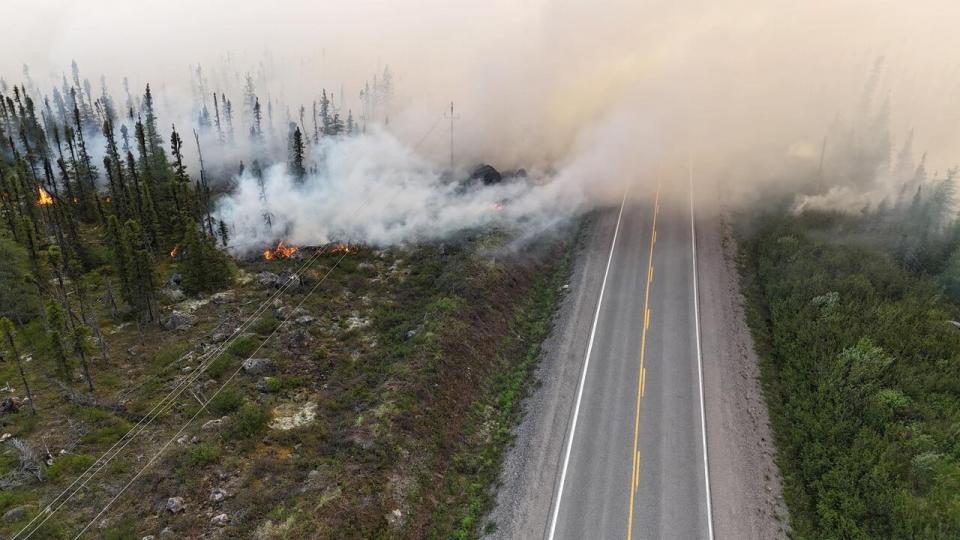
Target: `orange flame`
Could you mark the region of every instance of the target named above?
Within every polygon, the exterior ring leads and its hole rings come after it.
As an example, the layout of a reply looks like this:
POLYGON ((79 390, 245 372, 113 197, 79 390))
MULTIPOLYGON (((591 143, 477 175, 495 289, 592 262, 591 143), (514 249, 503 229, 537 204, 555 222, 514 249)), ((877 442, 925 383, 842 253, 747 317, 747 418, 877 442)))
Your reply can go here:
POLYGON ((343 243, 339 243, 330 250, 330 253, 339 253, 337 252, 351 253, 352 251, 349 244, 343 243))
POLYGON ((175 258, 178 252, 179 245, 175 245, 170 252, 170 256, 171 258, 175 258))
POLYGON ((39 196, 37 204, 42 206, 49 205, 53 204, 53 199, 42 187, 38 187, 39 192, 39 196))
POLYGON ((295 246, 285 246, 281 240, 275 248, 265 250, 263 254, 265 260, 283 259, 291 256, 300 249, 295 246))

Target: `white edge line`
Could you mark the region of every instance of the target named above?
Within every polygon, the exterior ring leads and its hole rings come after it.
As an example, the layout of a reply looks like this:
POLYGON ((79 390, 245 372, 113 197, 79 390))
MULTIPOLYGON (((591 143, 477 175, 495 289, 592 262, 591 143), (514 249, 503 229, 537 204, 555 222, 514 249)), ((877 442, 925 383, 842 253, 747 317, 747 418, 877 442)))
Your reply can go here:
POLYGON ((579 382, 576 400, 565 452, 557 494, 551 518, 548 539, 553 540, 567 472, 571 450, 577 423, 582 396, 596 332, 606 283, 610 268, 619 230, 626 198, 629 186, 624 192, 608 257, 591 331, 579 382))
POLYGON ((694 304, 695 313, 696 344, 698 368, 700 401, 701 423, 703 450, 703 460, 707 515, 708 533, 709 540, 714 540, 709 471, 707 449, 703 375, 699 305, 697 248, 695 220, 692 159, 688 157, 688 163, 690 198, 691 242, 692 256, 694 304))

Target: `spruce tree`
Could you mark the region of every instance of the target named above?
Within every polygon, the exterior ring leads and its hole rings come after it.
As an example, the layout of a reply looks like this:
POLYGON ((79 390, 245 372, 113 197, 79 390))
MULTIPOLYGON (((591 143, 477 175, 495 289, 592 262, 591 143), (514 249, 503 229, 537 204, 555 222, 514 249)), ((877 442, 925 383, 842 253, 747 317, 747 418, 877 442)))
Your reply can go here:
POLYGON ((290 137, 290 146, 289 151, 290 157, 290 161, 289 165, 291 174, 295 177, 298 182, 302 182, 306 172, 304 165, 304 143, 302 133, 299 127, 295 127, 290 137))
POLYGON ((47 316, 47 335, 50 354, 50 358, 53 363, 54 370, 65 382, 69 382, 71 373, 71 369, 68 356, 63 342, 62 333, 64 329, 64 316, 59 304, 52 299, 48 300, 46 312, 47 316))
POLYGON ((88 326, 77 324, 71 333, 70 338, 72 352, 79 357, 83 373, 84 378, 88 386, 89 391, 92 393, 94 390, 93 382, 90 374, 87 357, 93 353, 93 346, 91 342, 90 331, 88 326))
POLYGON ((32 393, 27 379, 16 343, 16 332, 13 323, 5 316, 0 319, 0 333, 2 333, 5 340, 9 355, 13 357, 17 365, 21 380, 24 386, 31 409, 31 414, 36 414, 36 410, 32 393))

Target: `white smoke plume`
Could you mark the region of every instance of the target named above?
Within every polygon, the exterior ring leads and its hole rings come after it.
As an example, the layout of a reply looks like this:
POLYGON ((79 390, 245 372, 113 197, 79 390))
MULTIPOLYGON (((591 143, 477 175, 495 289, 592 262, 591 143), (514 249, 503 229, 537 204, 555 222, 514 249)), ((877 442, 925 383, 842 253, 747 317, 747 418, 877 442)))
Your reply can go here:
POLYGON ((280 240, 295 244, 321 244, 331 242, 355 242, 382 246, 442 239, 456 232, 496 225, 523 238, 545 231, 589 208, 603 192, 612 195, 623 184, 619 165, 612 167, 609 152, 618 150, 613 143, 622 137, 606 138, 603 133, 617 133, 617 122, 611 122, 586 139, 571 161, 562 163, 558 172, 531 170, 486 186, 480 179, 452 178, 387 131, 378 127, 362 135, 339 139, 324 139, 312 150, 321 156, 321 170, 299 180, 289 173, 285 164, 276 164, 264 171, 261 179, 248 170, 238 177, 234 189, 218 201, 214 217, 230 224, 234 251, 241 255, 280 240))

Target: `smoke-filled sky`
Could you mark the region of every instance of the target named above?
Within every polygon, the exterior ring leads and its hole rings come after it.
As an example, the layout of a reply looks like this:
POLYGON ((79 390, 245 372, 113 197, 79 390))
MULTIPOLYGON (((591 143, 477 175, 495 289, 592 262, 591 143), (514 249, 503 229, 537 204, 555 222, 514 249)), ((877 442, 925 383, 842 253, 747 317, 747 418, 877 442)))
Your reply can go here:
POLYGON ((799 2, 795 0, 638 1, 624 0, 487 0, 482 2, 442 0, 280 0, 276 2, 207 1, 36 0, 5 9, 0 25, 0 76, 18 83, 24 62, 39 85, 66 72, 74 58, 95 85, 102 72, 113 89, 128 75, 133 89, 152 81, 172 103, 191 99, 190 66, 203 65, 213 86, 247 72, 264 72, 272 95, 294 106, 311 102, 321 86, 335 92, 346 108, 355 108, 362 82, 388 64, 398 78, 389 130, 424 159, 441 164, 447 157, 447 125, 435 126, 451 100, 457 107, 456 139, 458 162, 490 161, 501 167, 567 167, 580 161, 596 164, 596 173, 577 180, 588 194, 595 184, 606 195, 619 192, 619 181, 646 177, 665 156, 690 155, 713 168, 736 164, 741 171, 785 156, 808 161, 817 159, 822 138, 838 123, 855 123, 865 87, 879 58, 883 64, 871 98, 878 109, 889 110, 891 143, 896 148, 913 128, 916 151, 929 151, 928 168, 941 170, 960 161, 960 50, 955 25, 960 18, 960 3, 942 0, 922 2, 847 0, 799 2))

